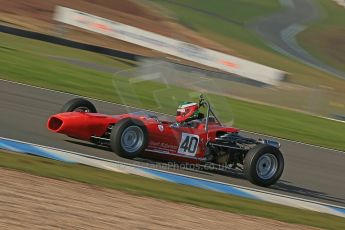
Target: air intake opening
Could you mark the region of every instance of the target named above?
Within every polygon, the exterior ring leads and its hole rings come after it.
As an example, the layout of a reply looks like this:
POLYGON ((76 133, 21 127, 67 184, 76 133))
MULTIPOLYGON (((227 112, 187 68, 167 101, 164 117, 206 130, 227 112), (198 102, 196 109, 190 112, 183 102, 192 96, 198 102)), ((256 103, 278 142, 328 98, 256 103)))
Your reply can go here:
POLYGON ((56 131, 62 126, 63 122, 63 121, 58 118, 54 117, 51 117, 49 120, 48 125, 49 129, 56 131))

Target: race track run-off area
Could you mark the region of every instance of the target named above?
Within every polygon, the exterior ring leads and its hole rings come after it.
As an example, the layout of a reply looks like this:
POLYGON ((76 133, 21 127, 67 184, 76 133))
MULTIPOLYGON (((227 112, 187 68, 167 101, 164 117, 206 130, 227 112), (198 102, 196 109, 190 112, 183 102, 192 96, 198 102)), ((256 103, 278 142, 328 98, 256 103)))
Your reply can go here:
POLYGON ((219 192, 255 200, 266 201, 273 203, 315 211, 334 215, 342 217, 345 217, 345 207, 337 206, 286 196, 280 194, 270 193, 262 191, 210 180, 206 180, 201 178, 189 176, 177 173, 167 172, 161 169, 155 169, 138 165, 129 164, 86 155, 79 153, 50 148, 45 146, 41 146, 25 142, 21 142, 14 140, 2 138, 0 136, 0 148, 18 153, 30 154, 33 155, 70 163, 77 163, 112 171, 128 174, 132 174, 158 180, 162 180, 171 182, 219 192))
MULTIPOLYGON (((206 171, 198 171, 174 168, 164 169, 163 175, 166 171, 214 182, 230 184, 236 187, 241 187, 277 194, 277 197, 282 196, 294 197, 338 206, 345 206, 345 186, 343 176, 344 174, 345 152, 336 151, 286 140, 279 140, 282 145, 286 166, 283 176, 277 184, 269 188, 263 188, 253 185, 244 178, 241 174, 236 172, 218 173, 206 171)), ((108 149, 97 147, 92 144, 73 139, 68 137, 50 132, 46 128, 46 122, 48 117, 53 114, 58 112, 62 105, 70 99, 76 97, 75 95, 67 94, 11 82, 5 81, 0 81, 0 97, 2 98, 0 106, 3 119, 1 121, 0 137, 12 139, 84 154, 91 157, 96 157, 100 159, 115 161, 121 164, 125 163, 136 166, 144 165, 142 160, 127 160, 119 157, 108 149)), ((91 100, 96 106, 99 112, 107 114, 115 114, 126 113, 137 109, 125 107, 121 105, 104 102, 95 100, 91 100)), ((155 168, 154 162, 149 163, 145 162, 145 167, 151 172, 150 168, 155 168)), ((246 133, 246 135, 258 137, 263 137, 265 136, 246 133)), ((151 173, 151 177, 164 177, 161 175, 156 175, 151 173)), ((164 176, 167 181, 174 181, 168 176, 164 176)), ((213 186, 215 184, 207 185, 203 184, 199 187, 213 186)))

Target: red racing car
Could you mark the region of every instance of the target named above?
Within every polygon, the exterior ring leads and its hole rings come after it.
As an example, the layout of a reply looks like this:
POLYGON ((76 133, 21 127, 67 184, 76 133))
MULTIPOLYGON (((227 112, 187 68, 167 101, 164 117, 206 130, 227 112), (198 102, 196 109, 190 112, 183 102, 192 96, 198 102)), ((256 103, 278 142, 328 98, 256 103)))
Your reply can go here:
POLYGON ((184 163, 212 164, 242 169, 246 178, 253 183, 260 186, 269 186, 273 184, 281 177, 284 167, 284 162, 279 143, 272 140, 258 139, 258 140, 241 136, 237 128, 223 126, 214 113, 209 102, 202 95, 198 103, 188 102, 182 103, 178 108, 175 122, 161 120, 154 114, 142 111, 119 115, 106 115, 97 113, 95 106, 86 99, 76 98, 69 101, 63 106, 61 112, 49 118, 47 124, 48 129, 55 132, 65 134, 70 137, 91 142, 98 145, 109 146, 113 152, 124 158, 147 157, 184 163), (200 112, 201 107, 205 108, 206 114, 200 112))

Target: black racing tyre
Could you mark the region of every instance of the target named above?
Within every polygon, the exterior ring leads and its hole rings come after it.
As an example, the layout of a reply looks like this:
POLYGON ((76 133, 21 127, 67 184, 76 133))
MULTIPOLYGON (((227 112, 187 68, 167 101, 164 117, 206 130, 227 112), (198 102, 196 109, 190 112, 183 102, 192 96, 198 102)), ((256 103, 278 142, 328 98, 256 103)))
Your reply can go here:
POLYGON ((66 103, 61 109, 60 112, 82 112, 97 113, 97 111, 94 105, 89 101, 85 99, 81 98, 74 98, 66 103))
POLYGON ((143 122, 139 120, 129 118, 125 118, 116 123, 113 128, 110 137, 110 146, 113 152, 122 157, 131 159, 137 157, 144 151, 147 146, 148 142, 148 133, 146 128, 143 122))
POLYGON ((282 154, 279 149, 270 145, 264 144, 260 144, 249 150, 245 157, 243 167, 244 174, 247 179, 254 184, 265 187, 267 187, 275 183, 281 176, 283 172, 284 168, 284 159, 282 154))

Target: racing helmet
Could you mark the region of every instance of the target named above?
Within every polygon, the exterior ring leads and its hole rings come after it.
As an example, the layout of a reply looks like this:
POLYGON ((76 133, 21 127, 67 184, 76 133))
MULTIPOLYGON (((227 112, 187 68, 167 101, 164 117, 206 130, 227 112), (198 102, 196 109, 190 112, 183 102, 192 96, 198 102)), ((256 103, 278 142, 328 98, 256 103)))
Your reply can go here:
POLYGON ((198 103, 190 102, 184 102, 180 104, 177 109, 176 120, 179 123, 188 121, 196 119, 198 119, 200 115, 198 103))

